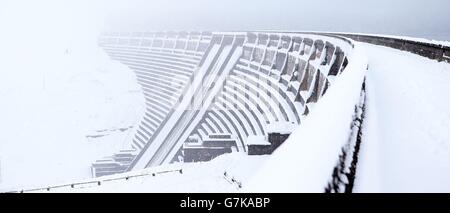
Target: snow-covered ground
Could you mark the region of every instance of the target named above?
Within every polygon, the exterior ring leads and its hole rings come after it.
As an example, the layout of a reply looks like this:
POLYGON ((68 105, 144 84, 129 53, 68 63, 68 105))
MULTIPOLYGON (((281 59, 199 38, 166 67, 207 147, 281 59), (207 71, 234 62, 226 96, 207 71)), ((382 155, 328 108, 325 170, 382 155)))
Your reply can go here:
POLYGON ((87 12, 83 18, 75 15, 84 9, 83 5, 60 3, 56 0, 37 3, 29 2, 28 7, 8 8, 0 16, 0 24, 2 31, 0 38, 0 169, 0 191, 18 187, 25 188, 35 185, 51 184, 63 181, 77 180, 90 177, 90 163, 102 157, 111 154, 129 143, 133 134, 132 126, 136 126, 142 114, 144 99, 132 71, 122 64, 113 61, 97 46, 98 24, 87 12), (39 8, 45 8, 50 1, 55 8, 42 14, 39 8))
MULTIPOLYGON (((356 174, 355 192, 450 192, 450 107, 450 64, 429 59, 407 52, 385 47, 356 42, 356 46, 365 49, 357 54, 367 54, 369 67, 366 78, 367 88, 366 117, 364 121, 360 158, 356 174)), ((330 93, 342 102, 352 102, 349 98, 350 92, 338 95, 335 89, 326 94, 312 113, 306 118, 304 123, 291 136, 267 161, 260 171, 258 171, 246 190, 262 192, 320 192, 331 175, 332 162, 337 162, 337 154, 332 151, 339 149, 340 133, 346 132, 345 126, 329 128, 332 123, 346 120, 344 111, 336 112, 343 104, 336 101, 331 101, 330 93), (269 184, 275 178, 279 184, 269 184), (279 166, 292 164, 296 166, 279 166), (329 112, 335 112, 332 116, 329 112)), ((359 81, 344 79, 348 76, 340 76, 333 86, 342 88, 359 81), (344 80, 346 84, 339 84, 344 80)))
POLYGON ((54 184, 42 186, 45 188, 32 192, 100 192, 100 193, 107 192, 190 192, 194 193, 203 192, 239 192, 241 188, 247 184, 256 169, 265 163, 268 155, 256 156, 251 156, 241 153, 230 153, 218 157, 209 162, 189 163, 178 163, 165 165, 114 175, 77 182, 82 184, 75 184, 72 189, 71 182, 61 182, 61 184, 69 184, 62 187, 51 188, 47 191, 46 187, 58 186, 54 184))
POLYGON ((346 71, 336 79, 333 85, 302 124, 282 146, 271 156, 248 156, 242 153, 225 154, 209 162, 165 165, 97 179, 90 179, 89 165, 95 160, 128 146, 143 112, 144 102, 143 97, 132 71, 122 64, 110 60, 96 44, 95 36, 81 35, 78 41, 64 40, 74 37, 55 32, 31 37, 23 36, 21 44, 8 42, 17 35, 6 33, 0 41, 0 69, 2 73, 0 80, 0 191, 28 189, 89 181, 101 181, 100 187, 97 182, 83 186, 52 188, 49 192, 236 192, 240 191, 259 192, 321 192, 331 177, 330 169, 335 165, 340 149, 348 139, 348 125, 352 118, 353 106, 357 101, 366 63, 370 66, 366 74, 367 96, 365 120, 363 126, 363 136, 354 192, 450 192, 450 109, 450 64, 431 60, 411 53, 369 44, 357 43, 346 71), (143 176, 126 179, 130 174, 143 176), (112 177, 120 180, 106 181, 112 177))
POLYGON ((355 185, 355 191, 360 192, 450 192, 450 186, 450 64, 432 60, 407 52, 385 47, 366 44, 362 44, 366 50, 369 59, 370 71, 367 75, 367 89, 366 116, 363 129, 363 140, 355 185))
POLYGON ((9 70, 2 75, 0 86, 0 97, 1 101, 0 120, 1 137, 0 142, 0 188, 57 182, 90 177, 90 164, 97 159, 112 153, 129 144, 135 126, 137 125, 143 108, 143 98, 132 72, 120 64, 113 62, 99 49, 94 55, 95 63, 87 64, 77 60, 76 55, 81 54, 72 49, 66 54, 64 49, 55 50, 55 54, 45 56, 52 57, 51 62, 44 59, 33 60, 32 57, 22 56, 26 63, 1 63, 1 70, 9 70))

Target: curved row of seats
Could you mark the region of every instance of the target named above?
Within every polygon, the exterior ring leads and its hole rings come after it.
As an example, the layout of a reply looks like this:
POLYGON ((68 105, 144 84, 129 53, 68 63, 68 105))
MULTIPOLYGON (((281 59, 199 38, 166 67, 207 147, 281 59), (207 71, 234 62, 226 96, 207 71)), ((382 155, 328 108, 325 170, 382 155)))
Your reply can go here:
POLYGON ((326 91, 335 77, 345 68, 346 54, 338 47, 327 41, 294 35, 286 34, 248 33, 246 42, 243 48, 243 54, 226 81, 221 92, 217 95, 209 113, 205 115, 197 130, 191 134, 207 135, 215 133, 228 133, 236 136, 244 151, 246 147, 246 139, 253 135, 265 135, 272 130, 267 128, 271 123, 282 122, 299 125, 303 117, 307 115, 314 105, 326 91))
MULTIPOLYGON (((300 125, 302 121, 333 82, 335 77, 343 71, 347 63, 346 53, 332 41, 323 37, 317 36, 288 33, 247 33, 245 42, 242 47, 242 55, 233 68, 205 114, 190 135, 205 141, 218 134, 231 135, 236 144, 237 151, 247 151, 247 139, 252 136, 266 136, 273 131, 274 124, 300 125)), ((205 59, 205 55, 212 37, 209 33, 179 33, 167 32, 165 33, 110 34, 101 39, 100 44, 112 58, 121 62, 129 67, 135 72, 138 82, 142 87, 146 104, 146 110, 133 140, 132 147, 138 151, 151 141, 154 134, 163 126, 171 111, 185 91, 197 68, 205 59)))
MULTIPOLYGON (((151 142, 153 136, 162 126, 164 122, 169 116, 169 114, 185 91, 194 72, 201 60, 210 43, 211 37, 210 33, 188 33, 182 32, 178 33, 169 32, 165 33, 113 34, 105 34, 99 39, 99 44, 113 60, 116 60, 126 65, 135 72, 138 82, 141 86, 145 101, 146 109, 137 129, 130 147, 138 153, 146 144, 151 142)), ((108 170, 123 169, 121 165, 112 158, 107 158, 93 164, 97 171, 101 171, 102 165, 107 166, 108 170), (112 164, 118 164, 113 169, 112 164)), ((93 175, 97 176, 101 173, 93 175)))
POLYGON ((167 116, 170 111, 177 102, 182 94, 184 89, 203 55, 205 48, 201 50, 192 47, 192 45, 197 46, 210 41, 197 36, 197 40, 191 40, 187 37, 179 38, 183 36, 177 35, 154 34, 146 37, 119 37, 115 40, 104 38, 103 41, 111 41, 101 43, 102 46, 112 59, 117 60, 128 66, 135 71, 138 82, 142 87, 147 106, 145 112, 144 116, 138 128, 132 144, 133 148, 139 150, 143 148, 167 116), (188 43, 192 41, 191 47, 187 47, 188 43))

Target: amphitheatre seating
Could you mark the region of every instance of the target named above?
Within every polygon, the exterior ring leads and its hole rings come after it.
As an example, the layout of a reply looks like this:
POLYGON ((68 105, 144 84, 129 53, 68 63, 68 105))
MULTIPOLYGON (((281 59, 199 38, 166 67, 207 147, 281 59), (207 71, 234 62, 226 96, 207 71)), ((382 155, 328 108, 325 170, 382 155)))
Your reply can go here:
MULTIPOLYGON (((145 99, 146 106, 144 115, 135 133, 131 148, 139 152, 147 143, 152 141, 152 136, 162 125, 172 109, 177 103, 184 92, 196 68, 202 59, 209 46, 212 34, 203 32, 165 32, 163 33, 108 33, 103 35, 99 40, 99 44, 113 60, 116 60, 126 65, 135 72, 138 82, 141 86, 145 99)), ((115 160, 110 157, 105 158, 114 164, 115 160)), ((92 167, 99 167, 101 165, 96 162, 92 167)), ((98 168, 96 171, 102 170, 98 168)))
MULTIPOLYGON (((286 125, 300 125, 301 121, 309 112, 314 105, 326 91, 334 79, 344 68, 345 54, 340 47, 330 42, 300 34, 254 33, 248 33, 246 41, 243 45, 243 51, 241 57, 230 74, 221 91, 216 97, 215 101, 212 105, 212 112, 205 115, 202 124, 213 120, 222 125, 221 131, 237 137, 237 143, 243 145, 243 151, 247 151, 247 147, 251 148, 251 154, 255 154, 259 150, 266 154, 273 151, 273 145, 270 149, 269 134, 273 133, 273 126, 282 123, 286 125), (266 143, 260 139, 265 138, 266 143)), ((203 134, 213 134, 207 131, 203 134)), ((194 130, 193 134, 197 134, 194 130)))
MULTIPOLYGON (((112 59, 117 60, 128 66, 135 72, 146 101, 146 110, 134 136, 131 148, 142 155, 150 143, 155 154, 147 155, 144 160, 158 164, 169 160, 200 161, 209 160, 221 154, 235 151, 253 154, 270 154, 291 133, 273 127, 281 125, 292 131, 293 127, 300 125, 334 81, 336 77, 342 73, 348 63, 347 52, 349 44, 342 39, 310 34, 250 32, 246 33, 222 32, 211 33, 199 32, 146 32, 144 33, 109 33, 102 36, 99 42, 112 59), (191 81, 200 79, 207 88, 215 88, 214 93, 203 93, 205 88, 199 89, 195 88, 195 97, 200 97, 200 103, 207 103, 206 110, 192 110, 172 116, 180 119, 171 124, 176 132, 174 136, 163 136, 158 132, 173 132, 167 128, 162 129, 173 112, 174 105, 179 103, 191 81), (219 76, 226 75, 226 80, 216 84, 219 76), (157 153, 159 148, 170 153, 157 153), (195 76, 202 72, 206 76, 195 76), (178 141, 185 143, 178 146, 178 141), (239 55, 234 54, 239 50, 239 55), (175 157, 171 154, 176 152, 175 157)), ((117 163, 117 172, 125 167, 118 158, 114 160, 110 157, 96 163, 105 165, 106 171, 111 171, 111 162, 117 163)), ((138 167, 149 166, 149 162, 141 162, 138 167)), ((137 156, 135 161, 140 160, 141 156, 137 156)))
POLYGON ((135 71, 138 82, 142 87, 146 101, 147 108, 145 114, 132 145, 132 148, 139 150, 143 148, 157 129, 167 116, 169 112, 178 101, 208 46, 211 38, 210 33, 189 32, 181 32, 179 33, 171 32, 165 33, 147 33, 121 34, 117 37, 101 37, 100 44, 112 58, 119 61, 128 66, 135 71))
POLYGON ((136 150, 132 149, 130 150, 120 150, 119 152, 108 158, 103 159, 99 160, 92 164, 91 171, 92 169, 92 173, 95 177, 99 177, 101 176, 114 174, 118 173, 125 172, 129 165, 130 165, 136 154, 136 150))
POLYGON ((236 147, 236 139, 231 134, 225 133, 209 133, 207 137, 202 138, 196 137, 191 136, 188 142, 184 143, 182 148, 184 153, 183 160, 184 158, 184 162, 190 162, 207 161, 212 159, 222 154, 229 153, 233 151, 233 147, 236 147))

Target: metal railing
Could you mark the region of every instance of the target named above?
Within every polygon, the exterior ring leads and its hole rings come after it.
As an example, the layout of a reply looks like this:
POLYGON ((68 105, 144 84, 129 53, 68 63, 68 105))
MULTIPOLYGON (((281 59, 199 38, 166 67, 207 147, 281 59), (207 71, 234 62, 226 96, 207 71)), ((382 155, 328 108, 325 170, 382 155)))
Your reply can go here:
POLYGON ((340 33, 320 33, 323 35, 336 35, 345 37, 353 39, 353 40, 368 43, 385 46, 397 49, 406 51, 425 57, 435 60, 440 61, 445 61, 450 63, 450 47, 445 45, 429 43, 399 38, 387 37, 371 35, 352 34, 340 33))
POLYGON ((149 176, 156 177, 154 176, 169 173, 173 173, 177 172, 181 174, 183 174, 183 170, 181 167, 180 169, 166 170, 146 173, 140 174, 130 175, 117 177, 105 178, 100 178, 96 180, 87 181, 83 182, 78 182, 51 186, 28 189, 26 189, 9 191, 3 192, 6 193, 14 193, 37 192, 49 192, 55 189, 64 188, 74 189, 81 188, 90 188, 96 186, 101 186, 103 183, 108 182, 114 181, 123 180, 127 181, 133 178, 135 178, 149 176))

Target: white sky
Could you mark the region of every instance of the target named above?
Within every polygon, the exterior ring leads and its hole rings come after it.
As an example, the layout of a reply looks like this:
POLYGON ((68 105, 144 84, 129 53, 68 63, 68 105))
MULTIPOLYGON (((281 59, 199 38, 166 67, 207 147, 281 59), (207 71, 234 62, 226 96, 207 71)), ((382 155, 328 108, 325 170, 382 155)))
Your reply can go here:
POLYGON ((0 0, 0 27, 5 29, 3 25, 29 32, 56 28, 68 32, 87 30, 143 31, 176 30, 303 30, 328 31, 345 31, 371 33, 377 33, 425 37, 444 40, 450 40, 450 1, 446 0, 337 0, 209 0, 0 0))
POLYGON ((346 31, 432 37, 436 39, 450 40, 450 1, 446 0, 341 0, 207 0, 170 0, 152 1, 134 0, 122 5, 108 16, 107 25, 110 29, 119 28, 129 30, 145 28, 151 30, 177 30, 181 29, 216 30, 259 30, 263 29, 284 30, 346 31))

